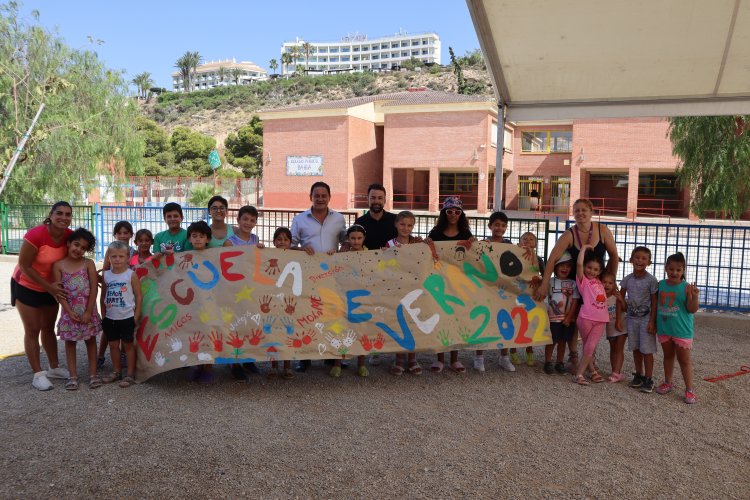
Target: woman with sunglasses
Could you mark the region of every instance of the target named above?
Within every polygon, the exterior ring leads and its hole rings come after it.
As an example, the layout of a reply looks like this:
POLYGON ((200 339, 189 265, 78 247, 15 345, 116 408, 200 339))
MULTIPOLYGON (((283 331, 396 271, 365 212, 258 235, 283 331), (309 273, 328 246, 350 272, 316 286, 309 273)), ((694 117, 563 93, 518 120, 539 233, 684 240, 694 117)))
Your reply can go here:
MULTIPOLYGON (((457 197, 450 197, 445 199, 436 224, 429 234, 425 242, 429 243, 432 241, 467 241, 470 243, 476 240, 470 231, 468 221, 462 209, 462 201, 457 197)), ((458 350, 450 351, 450 369, 456 373, 465 373, 465 368, 458 358, 458 350)), ((436 361, 432 364, 431 371, 435 373, 441 373, 444 367, 445 359, 444 353, 438 353, 436 361)))
POLYGON ((233 227, 225 223, 228 207, 228 203, 226 199, 220 196, 216 195, 209 200, 208 205, 211 221, 211 238, 208 243, 208 248, 219 247, 223 246, 224 242, 234 234, 233 227))

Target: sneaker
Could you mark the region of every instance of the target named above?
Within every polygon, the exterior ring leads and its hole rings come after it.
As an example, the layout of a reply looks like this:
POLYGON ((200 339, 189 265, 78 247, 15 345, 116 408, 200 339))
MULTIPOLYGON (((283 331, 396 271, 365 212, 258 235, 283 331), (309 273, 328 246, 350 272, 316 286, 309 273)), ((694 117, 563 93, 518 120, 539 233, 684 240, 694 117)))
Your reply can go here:
POLYGON ((46 377, 56 379, 68 379, 70 376, 69 372, 66 368, 60 367, 55 368, 46 371, 46 377))
POLYGON ((522 363, 518 354, 514 352, 511 352, 510 355, 510 360, 513 365, 519 365, 522 363))
POLYGON ((684 402, 687 404, 693 404, 697 403, 697 397, 693 391, 691 390, 686 390, 685 393, 684 398, 684 402))
POLYGON ((633 378, 629 385, 630 387, 635 388, 640 388, 643 384, 644 378, 641 374, 637 373, 633 373, 633 378))
POLYGON ((53 385, 48 379, 44 371, 41 371, 34 374, 32 382, 32 386, 38 390, 45 391, 53 389, 53 385))
POLYGON ((473 364, 474 369, 480 372, 485 372, 484 359, 484 358, 480 356, 481 357, 475 357, 473 364))
POLYGON ((555 373, 555 369, 552 363, 553 362, 545 362, 544 365, 544 372, 547 374, 553 374, 555 373))
POLYGON ((329 372, 330 376, 337 378, 341 375, 342 368, 339 366, 334 365, 329 372))
POLYGON ((640 391, 644 393, 649 393, 653 392, 654 388, 654 383, 652 378, 644 378, 642 384, 640 388, 640 391))
POLYGON ((666 394, 672 392, 674 388, 674 385, 665 381, 655 389, 658 394, 666 394))
POLYGON ((380 354, 374 354, 370 356, 370 358, 369 362, 371 366, 377 366, 381 364, 381 359, 380 354))
POLYGON ((567 372, 564 362, 558 362, 554 365, 554 369, 557 374, 565 375, 567 372))
POLYGON ((499 358, 499 364, 500 368, 506 371, 511 372, 515 372, 515 367, 512 363, 508 356, 502 356, 502 354, 499 358))
POLYGON ((535 362, 533 352, 527 352, 525 356, 526 360, 525 361, 527 366, 531 367, 535 367, 535 362))
POLYGON ((369 371, 365 365, 361 365, 363 366, 359 366, 357 372, 358 376, 363 377, 368 377, 369 375, 369 371))

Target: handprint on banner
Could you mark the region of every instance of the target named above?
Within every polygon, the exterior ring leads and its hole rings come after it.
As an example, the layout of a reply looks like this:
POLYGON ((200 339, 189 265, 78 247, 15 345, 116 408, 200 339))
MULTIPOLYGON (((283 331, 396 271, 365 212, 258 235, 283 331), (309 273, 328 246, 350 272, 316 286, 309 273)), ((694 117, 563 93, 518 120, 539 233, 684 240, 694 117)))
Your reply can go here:
POLYGON ((270 275, 274 276, 280 272, 280 270, 278 264, 278 259, 269 259, 266 263, 266 265, 265 272, 270 275))
POLYGON ((191 337, 189 337, 189 349, 191 353, 197 353, 200 347, 200 343, 204 340, 205 336, 201 332, 197 332, 191 337))
POLYGON ((262 331, 257 329, 252 331, 252 335, 249 340, 249 343, 254 346, 259 345, 260 342, 265 338, 262 331))
POLYGON ((379 351, 383 348, 385 341, 385 337, 380 332, 375 338, 373 342, 373 346, 375 350, 379 351))
POLYGON ((215 331, 211 331, 209 338, 213 344, 214 347, 214 351, 219 352, 223 352, 223 334, 219 332, 215 331))
POLYGON ((169 342, 170 342, 170 349, 171 347, 170 353, 179 352, 182 348, 182 342, 179 338, 173 337, 172 337, 169 342))
POLYGON ((294 348, 300 348, 304 345, 309 345, 314 339, 317 334, 314 330, 309 330, 301 334, 297 334, 292 338, 286 339, 287 346, 294 348))
POLYGON ((296 300, 292 297, 288 297, 284 300, 286 305, 284 310, 286 314, 290 315, 294 314, 294 313, 296 309, 296 300))
POLYGON ((277 319, 275 316, 268 316, 265 320, 262 329, 263 329, 263 333, 267 335, 271 335, 272 334, 273 326, 277 319))
POLYGON ((234 311, 232 311, 232 309, 226 307, 222 307, 220 310, 221 315, 224 323, 230 323, 234 317, 234 311))
POLYGON ((446 330, 441 330, 438 334, 438 339, 443 346, 446 347, 450 346, 451 342, 450 333, 446 330))
POLYGON ((156 352, 155 355, 154 359, 156 363, 159 367, 163 367, 167 360, 163 355, 161 352, 156 352))
POLYGON ((362 335, 359 340, 360 340, 360 343, 365 351, 369 352, 372 348, 373 347, 372 343, 367 335, 362 335))
POLYGON ((192 266, 193 264, 192 260, 193 256, 191 253, 182 253, 181 256, 179 266, 182 269, 186 269, 192 266))
POLYGON ((352 330, 351 329, 347 331, 345 338, 344 337, 343 343, 347 348, 352 346, 353 345, 356 338, 356 333, 352 330))
POLYGON ((343 345, 342 341, 336 336, 330 332, 327 332, 324 337, 327 342, 336 350, 340 353, 346 353, 347 349, 343 345))
POLYGON ((260 301, 259 300, 260 308, 261 312, 266 313, 266 314, 270 312, 270 304, 272 300, 271 296, 264 295, 260 301))
POLYGON ((500 298, 504 300, 508 300, 508 298, 505 294, 506 289, 502 286, 499 286, 497 293, 499 297, 500 298))
POLYGON ((283 317, 282 316, 281 321, 285 329, 286 335, 292 335, 294 332, 294 327, 293 323, 291 319, 287 317, 283 317))
POLYGON ((468 343, 468 342, 472 335, 470 330, 464 326, 460 326, 457 331, 458 334, 461 339, 464 343, 468 343))
POLYGON ((217 319, 215 312, 216 307, 215 303, 205 303, 203 307, 199 312, 199 318, 202 323, 207 324, 216 319, 217 319))
POLYGON ((232 353, 234 354, 236 360, 240 355, 243 351, 241 348, 245 341, 248 337, 247 336, 240 338, 237 332, 230 332, 228 336, 227 344, 233 347, 232 353))

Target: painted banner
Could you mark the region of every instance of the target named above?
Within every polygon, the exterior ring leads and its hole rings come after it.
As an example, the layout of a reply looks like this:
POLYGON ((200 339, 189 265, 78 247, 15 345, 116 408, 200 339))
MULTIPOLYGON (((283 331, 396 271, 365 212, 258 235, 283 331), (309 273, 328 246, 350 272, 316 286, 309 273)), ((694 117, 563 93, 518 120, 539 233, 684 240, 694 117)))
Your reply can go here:
POLYGON ((158 373, 190 365, 239 363, 253 361, 346 358, 366 354, 417 351, 440 352, 457 349, 490 349, 550 344, 549 323, 545 304, 532 301, 530 282, 538 277, 533 252, 513 245, 478 242, 442 242, 433 244, 419 243, 383 250, 308 255, 303 251, 248 247, 225 247, 179 253, 137 267, 143 290, 142 317, 136 333, 138 352, 137 380, 142 381, 158 373))

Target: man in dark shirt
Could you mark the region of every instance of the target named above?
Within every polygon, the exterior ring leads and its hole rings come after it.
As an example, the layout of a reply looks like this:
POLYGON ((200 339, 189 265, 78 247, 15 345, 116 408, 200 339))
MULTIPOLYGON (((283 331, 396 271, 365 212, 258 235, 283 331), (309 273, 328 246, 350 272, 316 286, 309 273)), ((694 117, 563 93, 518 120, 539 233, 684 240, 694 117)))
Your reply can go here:
POLYGON ((387 242, 397 236, 397 231, 395 226, 396 214, 384 210, 384 206, 386 197, 386 190, 381 184, 373 183, 368 188, 368 197, 369 211, 364 215, 356 219, 355 223, 363 226, 366 231, 366 235, 364 243, 365 247, 370 250, 384 248, 387 242))

